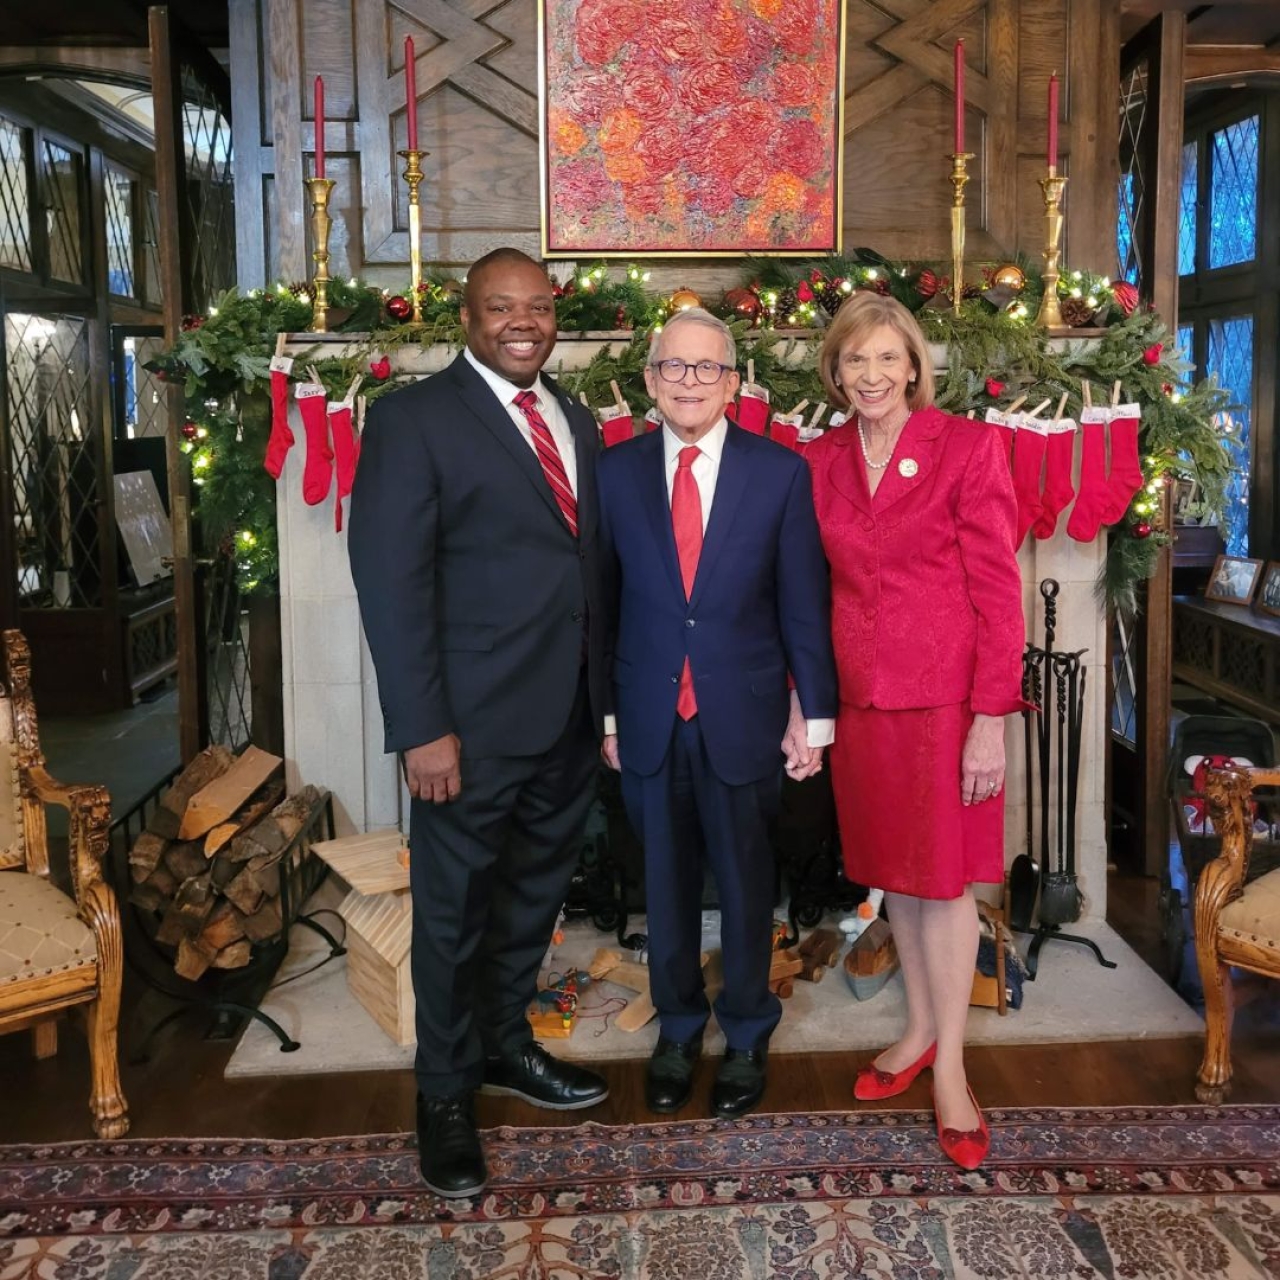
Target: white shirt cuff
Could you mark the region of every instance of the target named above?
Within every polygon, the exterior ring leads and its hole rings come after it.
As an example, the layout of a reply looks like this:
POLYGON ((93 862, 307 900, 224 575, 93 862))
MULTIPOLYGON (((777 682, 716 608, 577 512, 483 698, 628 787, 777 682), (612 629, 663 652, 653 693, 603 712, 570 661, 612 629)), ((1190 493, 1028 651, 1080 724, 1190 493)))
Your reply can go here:
POLYGON ((603 728, 605 736, 617 736, 617 723, 615 715, 607 714, 603 718, 603 728))
POLYGON ((835 719, 808 719, 806 723, 807 729, 807 745, 811 748, 832 746, 835 738, 835 719))

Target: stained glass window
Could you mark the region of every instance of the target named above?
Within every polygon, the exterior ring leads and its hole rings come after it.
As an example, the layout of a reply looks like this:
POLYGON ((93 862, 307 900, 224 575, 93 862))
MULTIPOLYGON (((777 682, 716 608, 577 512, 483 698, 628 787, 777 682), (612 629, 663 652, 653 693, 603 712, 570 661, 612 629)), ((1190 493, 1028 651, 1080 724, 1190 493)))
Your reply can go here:
POLYGON ((1127 172, 1121 175, 1119 187, 1119 199, 1117 229, 1117 255, 1120 276, 1131 283, 1138 284, 1139 265, 1134 237, 1135 189, 1133 172, 1127 172))
POLYGON ((28 272, 32 269, 31 250, 30 198, 28 184, 27 136, 20 127, 0 117, 0 265, 28 272))
POLYGON ((1253 116, 1211 134, 1209 267, 1216 268, 1251 261, 1255 258, 1259 161, 1259 116, 1253 116))
POLYGON ((128 174, 107 168, 104 177, 108 280, 108 288, 111 293, 128 297, 136 296, 134 253, 134 221, 133 212, 135 183, 128 174))
POLYGON ((1195 269, 1197 225, 1198 175, 1198 144, 1193 141, 1183 146, 1179 214, 1179 271, 1182 276, 1194 273, 1195 269))
POLYGON ((1229 555, 1248 556, 1249 534, 1250 425, 1252 402, 1254 320, 1250 315, 1209 321, 1207 370, 1230 395, 1234 406, 1222 423, 1224 442, 1233 462, 1233 471, 1226 488, 1222 531, 1229 555))
MULTIPOLYGON (((1181 358, 1194 366, 1194 326, 1190 323, 1179 325, 1176 335, 1177 345, 1181 358)), ((1181 384, 1185 387, 1190 386, 1195 380, 1196 376, 1194 367, 1185 374, 1181 384)))

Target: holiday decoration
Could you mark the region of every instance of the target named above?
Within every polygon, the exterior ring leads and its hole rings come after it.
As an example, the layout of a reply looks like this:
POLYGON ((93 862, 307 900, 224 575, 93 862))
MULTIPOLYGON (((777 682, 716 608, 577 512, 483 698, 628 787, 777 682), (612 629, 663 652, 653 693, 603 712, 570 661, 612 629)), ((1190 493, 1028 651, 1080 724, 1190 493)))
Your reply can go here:
POLYGON ((393 295, 386 300, 386 310, 393 319, 402 322, 408 319, 412 313, 412 304, 402 295, 393 295))
POLYGON ((1153 527, 1148 521, 1141 521, 1134 525, 1132 530, 1134 537, 1145 540, 1150 537, 1153 531, 1153 527))
POLYGON ((1091 323, 1095 315, 1096 307, 1090 306, 1086 300, 1082 298, 1068 297, 1059 301, 1060 313, 1063 324, 1068 327, 1082 327, 1091 323))
POLYGON ((1139 301, 1139 294, 1136 286, 1127 281, 1122 280, 1116 282, 1112 287, 1112 296, 1125 317, 1132 315, 1139 301))
POLYGON ((988 377, 984 383, 984 389, 986 394, 994 399, 999 397, 1003 392, 1005 384, 997 379, 988 377))
POLYGON ((391 370, 391 363, 388 357, 384 356, 369 363, 370 374, 378 381, 384 381, 390 376, 391 370))
POLYGON ((332 484, 334 455, 330 446, 325 388, 315 379, 309 382, 299 384, 295 392, 295 397, 303 422, 306 445, 306 458, 302 485, 304 501, 309 505, 317 505, 327 497, 332 484))
MULTIPOLYGON (((1059 417, 1049 424, 1045 457, 1045 479, 1040 498, 1040 509, 1032 528, 1037 540, 1044 540, 1054 536, 1059 516, 1070 504, 1075 495, 1072 477, 1076 430, 1076 424, 1073 420, 1059 417)), ((1064 392, 1060 402, 1059 413, 1068 398, 1064 392)))
POLYGON ((1159 364, 1163 350, 1163 344, 1156 342, 1142 352, 1142 359, 1144 363, 1149 366, 1154 366, 1159 364))
POLYGON ((198 428, 196 423, 188 421, 181 426, 181 434, 185 440, 192 441, 196 439, 198 434, 198 428))
POLYGON ((1104 514, 1104 523, 1113 524, 1121 519, 1136 494, 1142 489, 1145 482, 1139 456, 1139 429, 1141 410, 1137 403, 1113 406, 1109 424, 1109 462, 1108 479, 1109 499, 1104 514))
POLYGON ((671 295, 669 305, 673 312, 702 306, 701 298, 694 292, 685 288, 678 289, 671 295))
POLYGON ((1015 264, 1004 264, 999 266, 992 272, 991 281, 993 285, 1006 289, 1015 294, 1022 292, 1026 284, 1026 277, 1023 269, 1015 264))
POLYGON ((1080 427, 1082 439, 1080 474, 1080 486, 1068 524, 1068 533, 1073 539, 1083 542, 1092 542, 1104 522, 1110 498, 1106 473, 1106 433, 1108 414, 1107 409, 1086 407, 1081 414, 1080 427))
POLYGON ((270 364, 270 378, 272 409, 271 432, 264 460, 264 468, 273 479, 278 479, 283 469, 285 458, 296 440, 288 423, 288 383, 293 364, 292 359, 283 355, 284 334, 279 334, 277 340, 276 354, 270 364))

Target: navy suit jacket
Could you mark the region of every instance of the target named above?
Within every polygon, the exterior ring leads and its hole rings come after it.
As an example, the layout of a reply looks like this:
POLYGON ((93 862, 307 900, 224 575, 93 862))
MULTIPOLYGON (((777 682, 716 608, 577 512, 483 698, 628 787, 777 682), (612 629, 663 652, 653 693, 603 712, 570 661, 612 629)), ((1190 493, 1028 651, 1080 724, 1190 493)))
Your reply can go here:
POLYGON ((599 720, 604 704, 604 630, 588 623, 600 614, 595 466, 599 432, 589 412, 544 379, 564 411, 576 445, 579 536, 574 538, 551 492, 536 456, 490 387, 461 354, 446 370, 375 401, 368 415, 351 502, 348 546, 364 628, 378 677, 387 751, 401 751, 456 732, 464 757, 537 755, 549 749, 565 728, 576 695, 587 634, 593 707, 599 720))
POLYGON ((789 670, 807 718, 835 718, 837 695, 829 612, 829 576, 815 517, 809 471, 799 454, 729 425, 691 598, 686 600, 678 565, 665 472, 662 429, 607 449, 598 460, 602 552, 614 626, 610 635, 612 687, 622 767, 647 776, 661 768, 673 733, 680 672, 687 654, 691 663, 701 731, 713 770, 722 781, 735 786, 764 779, 781 768, 781 742, 789 719, 789 670))

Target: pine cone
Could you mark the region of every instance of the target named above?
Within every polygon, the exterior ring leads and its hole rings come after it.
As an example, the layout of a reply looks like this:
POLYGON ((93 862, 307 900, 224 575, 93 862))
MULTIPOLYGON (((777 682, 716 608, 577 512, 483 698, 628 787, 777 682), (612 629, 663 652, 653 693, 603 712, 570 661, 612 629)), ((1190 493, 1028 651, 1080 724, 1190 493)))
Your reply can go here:
POLYGON ((1096 312, 1096 307, 1090 306, 1084 298, 1067 297, 1060 301, 1060 309, 1064 323, 1070 327, 1082 327, 1090 324, 1096 312))
POLYGON ((780 326, 791 323, 791 316, 795 313, 798 303, 798 296, 795 288, 788 286, 777 290, 777 299, 774 310, 774 324, 780 326))
POLYGON ((835 282, 826 282, 818 289, 817 298, 820 305, 829 317, 834 317, 842 304, 851 294, 844 292, 835 282))

